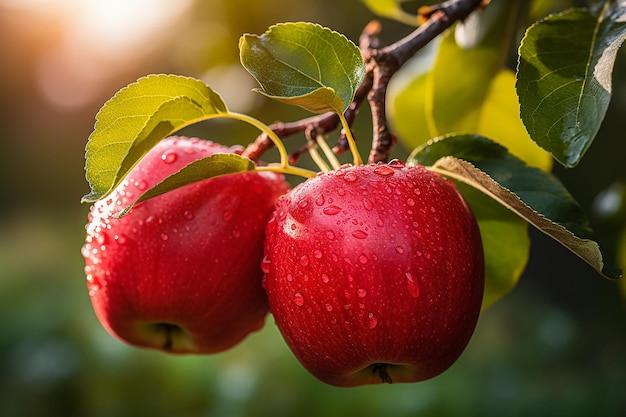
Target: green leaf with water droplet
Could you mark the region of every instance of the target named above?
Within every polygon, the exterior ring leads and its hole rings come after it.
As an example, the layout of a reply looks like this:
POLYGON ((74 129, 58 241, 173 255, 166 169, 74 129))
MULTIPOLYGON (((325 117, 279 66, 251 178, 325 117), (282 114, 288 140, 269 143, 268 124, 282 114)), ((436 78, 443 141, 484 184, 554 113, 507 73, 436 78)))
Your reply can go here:
POLYGON ((100 110, 96 116, 95 128, 87 143, 85 169, 91 192, 82 198, 82 202, 93 202, 106 196, 116 187, 135 164, 159 141, 184 127, 202 120, 227 114, 227 107, 219 95, 201 81, 192 78, 172 75, 150 75, 140 79, 117 92, 100 110))
POLYGON ((527 166, 524 162, 510 154, 504 147, 486 138, 475 135, 458 135, 440 139, 414 151, 408 161, 432 166, 435 170, 465 183, 481 191, 570 250, 607 278, 619 278, 621 271, 605 266, 599 245, 594 239, 590 225, 582 209, 567 190, 555 177, 536 168, 527 166))
POLYGON ((358 47, 344 36, 336 32, 313 23, 285 23, 272 26, 261 36, 248 34, 241 37, 239 45, 241 62, 246 69, 258 82, 263 89, 257 91, 275 100, 299 106, 314 113, 332 112, 343 113, 348 108, 365 75, 365 64, 358 47))
POLYGON ((520 98, 521 117, 532 139, 549 152, 564 166, 572 167, 578 164, 596 136, 607 111, 612 91, 612 73, 617 52, 626 37, 626 1, 606 1, 602 9, 571 9, 563 13, 551 15, 528 28, 520 46, 517 79, 517 91, 520 98))
POLYGON ((187 165, 175 173, 170 175, 160 182, 145 192, 131 205, 125 208, 120 216, 126 213, 135 205, 141 202, 192 183, 215 177, 226 175, 252 171, 256 169, 254 162, 249 159, 235 154, 225 153, 223 154, 214 154, 208 157, 197 160, 187 165))

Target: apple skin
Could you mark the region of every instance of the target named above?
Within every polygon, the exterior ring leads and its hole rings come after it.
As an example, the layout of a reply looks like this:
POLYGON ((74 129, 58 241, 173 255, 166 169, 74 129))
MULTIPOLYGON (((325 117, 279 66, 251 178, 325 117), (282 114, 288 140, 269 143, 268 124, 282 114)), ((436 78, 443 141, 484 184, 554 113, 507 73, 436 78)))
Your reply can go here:
POLYGON ((279 196, 288 191, 288 186, 280 174, 251 172, 215 178, 193 183, 138 204, 120 219, 113 216, 146 190, 194 160, 217 153, 233 153, 232 149, 208 141, 178 137, 171 137, 159 142, 134 168, 108 198, 97 202, 91 207, 85 245, 82 249, 90 298, 98 319, 111 334, 132 345, 176 353, 216 353, 232 347, 252 332, 262 327, 268 310, 267 298, 261 285, 263 246, 265 227, 279 196))
POLYGON ((453 183, 421 166, 407 167, 397 161, 389 164, 346 166, 306 181, 281 198, 268 225, 263 263, 264 283, 275 322, 286 342, 303 366, 320 380, 335 386, 354 386, 387 382, 415 382, 432 378, 450 367, 464 350, 474 331, 481 307, 484 283, 484 259, 481 238, 475 217, 453 183))

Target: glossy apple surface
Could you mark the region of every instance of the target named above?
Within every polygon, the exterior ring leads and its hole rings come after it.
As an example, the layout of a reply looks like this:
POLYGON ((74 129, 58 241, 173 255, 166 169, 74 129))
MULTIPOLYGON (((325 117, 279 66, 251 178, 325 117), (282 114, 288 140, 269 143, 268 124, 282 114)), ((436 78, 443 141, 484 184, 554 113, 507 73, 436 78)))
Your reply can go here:
POLYGON ((344 167, 306 181, 281 198, 268 226, 263 263, 264 283, 276 324, 296 357, 314 376, 327 383, 338 386, 352 386, 385 382, 415 382, 434 377, 450 367, 462 353, 475 329, 482 301, 484 281, 484 260, 480 234, 473 214, 452 182, 419 166, 409 167, 397 163, 344 167))
POLYGON ((222 351, 241 341, 246 335, 262 326, 268 309, 266 296, 261 284, 262 272, 260 268, 266 224, 274 208, 277 198, 288 190, 282 175, 271 173, 243 173, 196 182, 138 204, 120 219, 113 216, 150 187, 194 160, 214 154, 233 152, 229 148, 204 140, 173 137, 164 140, 154 147, 132 170, 121 185, 107 198, 94 204, 90 210, 86 241, 82 249, 89 292, 93 307, 102 325, 113 335, 133 345, 157 349, 173 353, 212 353, 222 351))

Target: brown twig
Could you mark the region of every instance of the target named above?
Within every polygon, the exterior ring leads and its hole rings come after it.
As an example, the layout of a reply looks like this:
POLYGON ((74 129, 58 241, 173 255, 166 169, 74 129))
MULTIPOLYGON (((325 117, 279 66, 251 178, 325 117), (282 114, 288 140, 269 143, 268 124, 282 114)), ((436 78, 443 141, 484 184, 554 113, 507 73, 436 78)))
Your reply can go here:
MULTIPOLYGON (((473 11, 486 6, 490 0, 449 0, 434 6, 420 8, 417 19, 424 23, 407 36, 388 46, 380 47, 377 35, 380 31, 380 23, 372 22, 365 27, 359 41, 359 45, 366 64, 366 75, 345 115, 351 127, 362 101, 367 100, 372 112, 373 135, 372 148, 367 161, 371 163, 388 160, 392 148, 396 141, 395 136, 388 128, 385 105, 388 84, 392 76, 418 51, 457 21, 463 20, 473 11)), ((307 138, 313 138, 336 130, 340 123, 338 115, 332 113, 323 114, 288 123, 279 122, 270 126, 279 138, 285 138, 294 134, 304 132, 307 138)), ((261 134, 245 150, 243 155, 255 161, 274 145, 265 134, 261 134)), ((342 133, 334 150, 338 155, 348 148, 345 133, 342 133)), ((292 156, 296 157, 314 142, 308 139, 308 145, 292 156)))

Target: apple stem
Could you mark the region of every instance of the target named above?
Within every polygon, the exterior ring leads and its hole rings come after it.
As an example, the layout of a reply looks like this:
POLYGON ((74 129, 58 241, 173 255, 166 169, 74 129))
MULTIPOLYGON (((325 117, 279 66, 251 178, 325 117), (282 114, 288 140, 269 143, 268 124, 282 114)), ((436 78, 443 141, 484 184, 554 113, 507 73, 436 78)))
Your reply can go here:
POLYGON ((393 382, 391 377, 390 376, 387 372, 387 370, 388 364, 384 363, 375 363, 372 367, 372 373, 374 374, 378 374, 379 377, 382 383, 385 383, 390 384, 393 382))
POLYGON ((363 163, 357 147, 356 142, 352 134, 350 126, 346 118, 342 113, 338 113, 343 129, 343 131, 346 135, 346 139, 347 139, 350 151, 353 157, 353 165, 362 165, 363 163))
POLYGON ((318 145, 322 150, 327 159, 331 165, 334 170, 339 169, 341 165, 339 161, 329 146, 325 139, 323 135, 319 134, 316 137, 316 141, 318 145))

